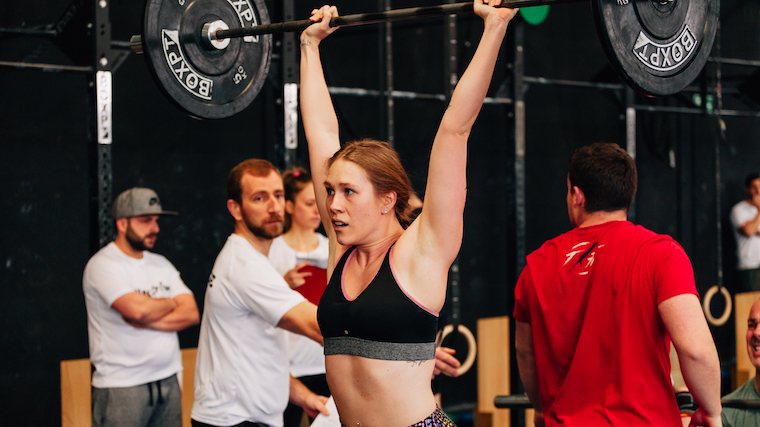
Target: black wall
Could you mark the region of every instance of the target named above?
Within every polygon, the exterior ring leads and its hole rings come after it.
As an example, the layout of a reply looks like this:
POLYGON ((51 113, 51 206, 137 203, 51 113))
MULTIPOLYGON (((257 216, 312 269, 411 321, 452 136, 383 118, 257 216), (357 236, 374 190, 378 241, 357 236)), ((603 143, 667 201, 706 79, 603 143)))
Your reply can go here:
MULTIPOLYGON (((81 74, 0 68, 0 205, 4 226, 0 230, 0 396, 3 424, 56 425, 60 424, 59 361, 88 356, 85 308, 81 288, 82 269, 93 252, 90 208, 95 186, 88 130, 87 78, 81 74)), ((180 211, 179 218, 164 218, 156 250, 175 264, 202 307, 206 280, 216 255, 233 227, 225 207, 224 184, 228 170, 244 158, 263 157, 281 165, 282 151, 279 50, 276 45, 274 66, 261 93, 249 108, 233 118, 203 122, 183 115, 162 96, 149 74, 143 57, 132 55, 113 75, 113 194, 136 185, 157 189, 165 208, 180 211)), ((722 235, 717 234, 715 167, 716 119, 710 116, 638 112, 637 157, 640 179, 634 221, 659 232, 671 234, 682 243, 693 262, 700 294, 716 283, 718 254, 723 257, 727 287, 735 292, 734 247, 727 218, 731 206, 743 197, 741 180, 748 171, 760 169, 760 118, 727 117, 725 139, 720 146, 722 235), (723 244, 722 254, 717 251, 718 238, 723 244)), ((468 198, 464 244, 460 255, 463 322, 474 331, 477 318, 508 314, 516 275, 514 255, 514 123, 510 106, 486 105, 470 139, 468 198)), ((584 88, 532 85, 526 93, 527 123, 526 177, 527 250, 568 229, 565 201, 566 158, 573 148, 599 140, 625 144, 624 113, 619 95, 613 92, 584 88)), ((554 5, 544 24, 525 27, 525 74, 588 81, 607 72, 607 62, 598 40, 588 4, 554 5)), ((394 23, 395 89, 429 93, 444 93, 444 33, 440 20, 394 23)), ((379 25, 341 29, 323 44, 326 73, 330 86, 380 88, 379 25)), ((445 105, 439 101, 396 100, 396 145, 419 193, 424 190, 428 152, 445 105)), ((722 6, 722 56, 760 60, 759 4, 728 0, 722 6)), ((344 140, 360 137, 385 137, 379 99, 334 96, 344 140)), ((0 2, 0 27, 45 25, 57 20, 69 2, 52 0, 44 3, 13 1, 0 2)), ((44 39, 0 37, 0 61, 72 62, 44 39)), ((114 0, 110 3, 113 39, 126 40, 141 29, 142 2, 114 0)), ((444 405, 467 408, 477 401, 475 370, 461 378, 443 381, 444 405)), ((470 15, 458 17, 460 73, 474 51, 482 27, 478 19, 470 15)), ((511 96, 512 38, 510 34, 500 57, 490 95, 511 96)), ((734 357, 733 319, 726 326, 712 328, 726 373, 730 371, 734 357)), ((754 68, 722 65, 723 86, 729 92, 754 68)), ((378 1, 351 1, 338 4, 342 14, 376 10, 378 1)), ((688 106, 690 94, 651 100, 638 96, 636 102, 670 106, 688 106)), ((197 345, 198 327, 179 333, 183 348, 197 345)), ((724 98, 724 108, 748 109, 747 105, 728 92, 724 98)), ((317 2, 298 2, 297 19, 305 18, 317 2)), ((267 1, 272 21, 280 21, 280 1, 267 1)), ((715 66, 710 63, 696 83, 710 84, 715 66)), ((394 1, 394 8, 437 3, 394 1)))

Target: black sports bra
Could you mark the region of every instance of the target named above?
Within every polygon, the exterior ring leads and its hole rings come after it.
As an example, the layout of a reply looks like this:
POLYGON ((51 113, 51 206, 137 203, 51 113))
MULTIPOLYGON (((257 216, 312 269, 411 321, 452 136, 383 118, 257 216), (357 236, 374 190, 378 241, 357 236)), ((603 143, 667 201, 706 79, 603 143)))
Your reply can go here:
POLYGON ((438 327, 438 315, 425 309, 412 300, 399 286, 393 274, 390 263, 390 250, 386 253, 381 266, 376 275, 363 291, 353 300, 348 300, 345 296, 342 285, 345 266, 356 248, 352 246, 341 258, 334 271, 320 302, 318 309, 318 320, 324 340, 324 355, 345 354, 375 359, 412 361, 429 360, 435 358, 435 338, 438 327))

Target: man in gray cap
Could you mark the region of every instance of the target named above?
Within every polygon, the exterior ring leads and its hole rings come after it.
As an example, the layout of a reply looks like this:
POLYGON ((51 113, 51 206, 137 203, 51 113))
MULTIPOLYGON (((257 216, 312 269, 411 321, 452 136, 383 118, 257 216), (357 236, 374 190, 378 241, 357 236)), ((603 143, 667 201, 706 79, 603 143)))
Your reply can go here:
POLYGON ((145 188, 132 188, 118 195, 113 208, 117 231, 116 239, 96 253, 88 262, 83 274, 83 287, 87 311, 90 359, 95 369, 92 376, 92 426, 181 426, 181 401, 178 375, 182 370, 177 331, 198 323, 199 315, 194 296, 181 279, 178 271, 165 257, 151 252, 159 230, 158 221, 160 215, 176 215, 177 213, 163 210, 159 198, 153 190, 145 188))

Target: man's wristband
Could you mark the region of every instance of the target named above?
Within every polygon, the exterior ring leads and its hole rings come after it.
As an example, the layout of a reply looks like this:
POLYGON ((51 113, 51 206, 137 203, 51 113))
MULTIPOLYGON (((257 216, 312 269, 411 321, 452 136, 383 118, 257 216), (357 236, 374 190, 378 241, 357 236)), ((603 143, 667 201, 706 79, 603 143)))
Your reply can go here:
POLYGON ((676 398, 679 408, 680 412, 682 416, 688 416, 694 413, 698 409, 698 405, 691 394, 687 391, 683 391, 679 392, 676 392, 676 398))

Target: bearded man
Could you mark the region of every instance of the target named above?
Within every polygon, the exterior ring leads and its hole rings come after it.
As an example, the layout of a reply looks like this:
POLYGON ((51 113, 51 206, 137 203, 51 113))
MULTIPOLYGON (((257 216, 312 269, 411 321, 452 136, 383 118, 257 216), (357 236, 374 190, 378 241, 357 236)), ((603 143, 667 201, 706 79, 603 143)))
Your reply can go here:
POLYGON ((228 200, 227 207, 235 222, 235 228, 217 257, 207 284, 198 347, 194 388, 195 398, 191 414, 193 427, 218 426, 283 426, 283 413, 289 400, 304 409, 312 418, 318 413, 330 414, 325 407, 328 397, 316 395, 289 374, 286 330, 303 335, 322 344, 322 336, 316 320, 316 306, 290 288, 268 259, 269 249, 273 239, 283 232, 284 186, 279 172, 268 160, 250 159, 240 163, 230 171, 227 183, 228 200))
MULTIPOLYGON (((748 355, 751 363, 756 370, 760 370, 760 299, 751 306, 747 322, 746 342, 748 355)), ((724 427, 752 427, 760 425, 760 410, 756 408, 739 408, 725 407, 721 414, 722 422, 724 427)), ((756 375, 733 392, 726 395, 723 399, 728 400, 739 400, 756 402, 760 401, 760 373, 756 375)))
POLYGON ((155 244, 159 230, 158 219, 164 215, 176 215, 176 212, 164 211, 156 192, 147 188, 131 188, 118 195, 113 208, 117 231, 117 238, 97 252, 86 265, 83 276, 83 285, 87 314, 90 359, 95 369, 92 376, 92 425, 133 427, 156 426, 181 427, 181 399, 178 375, 182 370, 181 358, 177 332, 199 322, 199 315, 194 296, 181 279, 178 271, 165 257, 149 251, 155 244))

